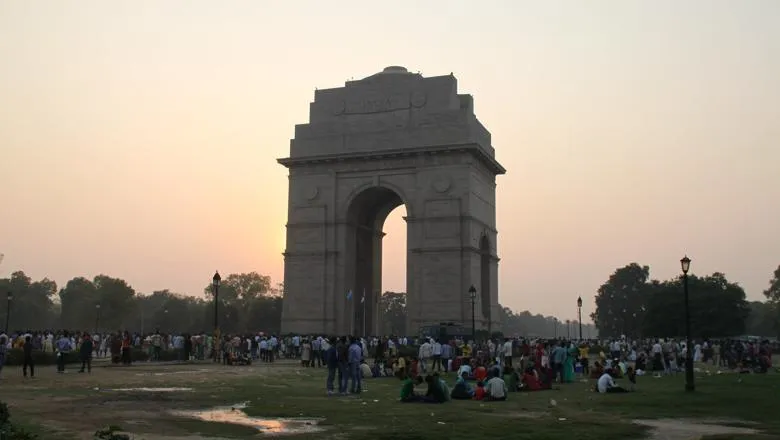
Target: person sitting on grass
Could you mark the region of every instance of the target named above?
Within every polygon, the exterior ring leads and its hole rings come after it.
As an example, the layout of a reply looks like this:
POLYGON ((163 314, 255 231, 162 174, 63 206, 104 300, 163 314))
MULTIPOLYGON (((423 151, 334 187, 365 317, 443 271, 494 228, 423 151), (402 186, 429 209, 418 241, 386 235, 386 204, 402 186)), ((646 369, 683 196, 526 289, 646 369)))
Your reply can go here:
POLYGON ((459 368, 457 373, 459 377, 465 375, 466 378, 472 378, 472 370, 471 366, 465 363, 459 367, 459 368))
POLYGON ((368 379, 377 377, 377 376, 370 366, 367 363, 365 359, 362 359, 360 365, 360 369, 362 377, 368 379))
POLYGON ((605 370, 601 363, 602 362, 596 361, 591 371, 590 376, 591 379, 598 379, 603 375, 605 370))
POLYGON ((422 377, 418 376, 413 379, 413 378, 407 376, 403 381, 400 394, 400 401, 404 403, 438 403, 433 399, 419 394, 414 391, 416 385, 420 385, 423 381, 422 377))
POLYGON ((475 380, 484 382, 488 377, 487 373, 487 369, 483 366, 478 366, 474 371, 473 375, 475 380))
POLYGON ((614 382, 612 374, 613 374, 613 369, 608 369, 598 380, 596 388, 599 393, 625 393, 629 391, 619 386, 614 382))
POLYGON ((474 391, 471 387, 467 381, 468 376, 465 372, 458 377, 455 385, 450 395, 452 399, 459 400, 470 400, 474 395, 474 391))
POLYGON ((428 386, 426 396, 431 399, 438 403, 443 403, 449 400, 449 396, 445 389, 443 388, 440 380, 438 376, 428 375, 424 378, 428 386))
POLYGON ((499 376, 495 375, 491 375, 485 385, 486 400, 491 401, 502 401, 506 400, 508 391, 507 386, 504 380, 499 376))
POLYGON ((523 376, 520 391, 538 391, 542 389, 542 386, 537 375, 535 370, 531 367, 526 369, 526 370, 523 376))
POLYGON ((637 371, 635 371, 633 367, 629 366, 627 370, 626 376, 630 383, 629 388, 632 392, 636 390, 637 376, 637 371))
POLYGON ((445 396, 447 402, 451 400, 450 395, 451 391, 448 385, 444 379, 440 377, 439 373, 434 373, 433 376, 434 380, 438 381, 439 383, 440 388, 441 386, 443 396, 445 396))
POLYGON ((514 392, 519 391, 521 382, 519 375, 516 370, 512 367, 505 367, 503 373, 503 378, 506 383, 508 388, 510 392, 514 392))
POLYGON ((486 393, 483 382, 479 381, 474 392, 474 396, 473 398, 474 400, 478 400, 480 401, 485 399, 486 393))

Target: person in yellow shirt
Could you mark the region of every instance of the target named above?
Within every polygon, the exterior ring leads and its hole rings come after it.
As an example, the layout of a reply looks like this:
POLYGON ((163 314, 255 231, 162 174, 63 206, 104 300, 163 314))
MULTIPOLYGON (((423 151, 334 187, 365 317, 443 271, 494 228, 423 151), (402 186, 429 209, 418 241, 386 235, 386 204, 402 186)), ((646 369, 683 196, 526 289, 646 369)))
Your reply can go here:
POLYGON ((579 361, 582 367, 583 374, 587 376, 589 373, 589 346, 586 344, 582 344, 579 348, 579 361))

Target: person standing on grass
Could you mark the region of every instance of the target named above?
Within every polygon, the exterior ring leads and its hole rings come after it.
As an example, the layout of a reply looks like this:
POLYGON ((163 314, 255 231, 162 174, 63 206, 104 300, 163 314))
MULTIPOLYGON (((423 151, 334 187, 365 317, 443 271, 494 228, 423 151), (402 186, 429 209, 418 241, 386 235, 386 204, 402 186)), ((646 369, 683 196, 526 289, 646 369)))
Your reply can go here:
POLYGON ((33 378, 34 376, 34 364, 32 355, 33 347, 32 337, 29 335, 25 337, 25 342, 23 348, 23 377, 26 378, 27 376, 27 370, 29 366, 30 372, 30 377, 33 378))
POLYGON ((153 361, 160 361, 161 353, 162 340, 162 336, 158 330, 152 335, 151 339, 153 351, 153 361))
POLYGON ((555 379, 562 383, 564 382, 564 363, 568 355, 567 351, 565 348, 565 342, 561 341, 552 351, 550 355, 552 366, 552 368, 555 379))
POLYGON ((357 338, 353 337, 348 352, 349 374, 351 381, 351 392, 354 394, 359 394, 362 390, 361 364, 363 359, 363 351, 360 343, 357 338))
POLYGON ((336 371, 338 368, 338 353, 335 344, 335 339, 330 339, 330 345, 324 354, 325 360, 325 364, 328 370, 327 378, 326 382, 327 394, 330 396, 334 394, 334 382, 336 375, 336 371))
POLYGON ((338 368, 339 393, 343 395, 347 394, 348 381, 349 377, 349 348, 347 345, 346 338, 342 337, 338 341, 336 345, 337 352, 338 368))
POLYGON ((68 333, 64 332, 62 336, 58 339, 56 343, 57 355, 57 372, 62 375, 65 371, 65 366, 67 361, 67 357, 70 352, 72 347, 70 338, 68 337, 68 333))
POLYGON ((79 350, 81 360, 82 364, 79 373, 84 373, 86 368, 88 373, 91 373, 91 367, 92 357, 94 346, 93 342, 89 334, 85 333, 79 350))

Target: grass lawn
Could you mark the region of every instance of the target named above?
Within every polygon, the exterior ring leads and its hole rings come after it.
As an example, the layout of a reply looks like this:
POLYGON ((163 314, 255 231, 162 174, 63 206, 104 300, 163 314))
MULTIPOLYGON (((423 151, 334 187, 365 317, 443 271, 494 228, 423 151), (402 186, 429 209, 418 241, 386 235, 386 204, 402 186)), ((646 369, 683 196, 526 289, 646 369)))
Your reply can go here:
POLYGON ((66 375, 56 375, 53 367, 41 367, 38 378, 24 381, 18 368, 5 368, 0 386, 0 400, 9 403, 12 421, 39 433, 41 439, 91 439, 95 430, 116 424, 139 440, 186 440, 266 437, 288 425, 275 419, 296 418, 317 419, 310 422, 289 425, 300 431, 286 438, 347 439, 511 439, 541 439, 616 440, 648 438, 682 440, 701 438, 709 440, 780 438, 780 418, 777 411, 780 375, 697 374, 697 392, 684 393, 684 375, 663 378, 641 377, 637 393, 618 395, 602 395, 592 392, 593 381, 565 384, 558 390, 529 393, 512 393, 506 402, 457 401, 444 404, 402 404, 397 401, 400 383, 397 379, 366 379, 366 391, 359 397, 326 397, 324 369, 303 369, 293 363, 259 364, 248 367, 228 367, 199 364, 165 366, 142 363, 131 367, 95 368, 91 375, 77 374, 72 368, 66 375), (186 415, 220 406, 227 407, 222 413, 210 414, 218 419, 251 421, 251 417, 265 417, 266 434, 251 426, 200 420, 186 415), (138 387, 175 387, 192 389, 158 392, 117 390, 138 387), (642 419, 648 426, 634 422, 642 419), (246 408, 236 405, 247 401, 246 408))

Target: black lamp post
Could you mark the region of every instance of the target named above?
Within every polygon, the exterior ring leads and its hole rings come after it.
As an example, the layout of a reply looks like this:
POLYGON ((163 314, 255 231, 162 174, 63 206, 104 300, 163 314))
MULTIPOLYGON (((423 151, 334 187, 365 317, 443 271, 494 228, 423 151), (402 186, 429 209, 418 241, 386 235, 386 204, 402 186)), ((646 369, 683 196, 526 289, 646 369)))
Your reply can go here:
POLYGON ((471 304, 472 326, 472 341, 476 342, 476 337, 475 314, 475 307, 477 290, 472 284, 468 290, 470 298, 471 304))
POLYGON ((5 333, 9 333, 10 314, 11 306, 13 298, 13 296, 12 292, 8 291, 7 294, 7 309, 5 327, 5 333))
POLYGON ((578 297, 577 301, 578 313, 579 334, 579 340, 581 341, 583 340, 582 325, 582 313, 581 315, 582 307, 582 298, 578 297))
POLYGON ((214 345, 213 343, 214 361, 217 362, 218 360, 218 344, 220 336, 219 328, 218 315, 218 300, 219 288, 221 277, 217 271, 212 278, 212 282, 214 293, 214 345))
POLYGON ((95 306, 96 310, 96 316, 95 333, 98 333, 99 327, 100 316, 101 306, 100 304, 96 304, 95 306))
POLYGON ((691 392, 695 391, 693 364, 693 355, 692 351, 693 347, 691 337, 690 314, 688 276, 688 272, 690 267, 691 259, 686 256, 680 260, 683 274, 684 300, 685 302, 685 320, 686 342, 685 377, 686 377, 685 390, 691 392))

